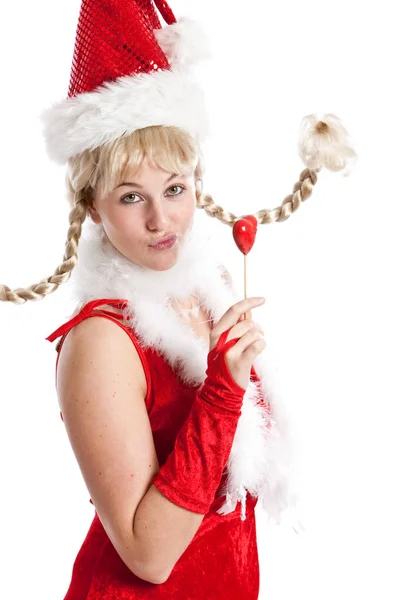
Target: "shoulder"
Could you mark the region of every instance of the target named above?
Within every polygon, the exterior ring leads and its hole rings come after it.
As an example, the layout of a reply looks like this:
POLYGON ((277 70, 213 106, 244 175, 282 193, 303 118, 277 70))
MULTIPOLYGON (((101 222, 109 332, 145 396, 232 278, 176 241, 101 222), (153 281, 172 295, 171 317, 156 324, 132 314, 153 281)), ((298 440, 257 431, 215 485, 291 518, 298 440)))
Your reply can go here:
POLYGON ((110 301, 109 303, 104 299, 98 299, 100 300, 86 301, 80 302, 75 308, 71 316, 71 319, 84 309, 89 310, 92 312, 102 312, 115 313, 116 317, 120 316, 124 316, 124 311, 122 307, 126 302, 125 300, 120 300, 110 301))
POLYGON ((141 357, 127 330, 127 326, 123 319, 102 317, 104 309, 118 313, 123 318, 123 310, 105 305, 99 305, 91 316, 84 319, 75 325, 68 333, 61 347, 58 368, 58 378, 69 374, 78 368, 82 368, 88 371, 103 369, 107 369, 111 371, 119 366, 122 370, 124 366, 134 374, 136 380, 146 396, 147 386, 144 367, 141 357))

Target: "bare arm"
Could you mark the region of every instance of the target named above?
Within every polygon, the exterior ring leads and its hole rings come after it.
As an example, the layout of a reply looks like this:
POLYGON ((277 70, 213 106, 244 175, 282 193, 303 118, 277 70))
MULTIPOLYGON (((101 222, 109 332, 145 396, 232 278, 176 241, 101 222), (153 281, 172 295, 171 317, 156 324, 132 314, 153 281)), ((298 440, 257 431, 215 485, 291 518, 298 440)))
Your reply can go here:
POLYGON ((146 383, 141 361, 134 345, 128 336, 119 326, 105 318, 89 318, 74 327, 67 336, 60 353, 57 388, 65 426, 74 452, 92 500, 106 532, 122 560, 135 575, 152 583, 163 583, 195 535, 204 516, 181 507, 168 500, 150 481, 159 470, 159 465, 145 403, 146 383))
POLYGON ((151 563, 156 572, 161 574, 154 583, 161 583, 165 581, 183 553, 189 545, 197 531, 205 515, 190 511, 175 504, 169 500, 152 484, 138 506, 134 521, 134 536, 136 551, 147 563, 151 563))

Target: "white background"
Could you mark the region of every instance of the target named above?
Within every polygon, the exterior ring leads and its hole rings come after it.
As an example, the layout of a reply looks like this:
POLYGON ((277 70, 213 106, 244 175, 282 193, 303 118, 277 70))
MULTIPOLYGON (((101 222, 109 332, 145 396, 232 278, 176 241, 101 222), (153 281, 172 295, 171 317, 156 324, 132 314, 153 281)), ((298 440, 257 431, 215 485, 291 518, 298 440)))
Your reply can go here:
MULTIPOLYGON (((172 7, 177 17, 187 14, 201 21, 209 37, 214 58, 195 70, 207 94, 212 131, 206 156, 205 190, 220 204, 238 215, 278 206, 291 190, 304 166, 296 152, 300 121, 305 114, 333 112, 348 129, 359 159, 349 178, 323 170, 311 196, 286 222, 260 226, 257 239, 248 259, 248 295, 266 295, 267 303, 252 315, 262 324, 277 364, 282 392, 291 407, 299 440, 298 463, 306 532, 296 537, 289 527, 268 525, 262 512, 257 513, 261 579, 260 600, 384 598, 390 600, 400 598, 398 574, 399 550, 399 359, 398 275, 399 179, 398 58, 400 49, 396 1, 382 0, 378 5, 354 0, 283 2, 174 1, 172 7)), ((28 598, 62 600, 69 583, 73 562, 95 513, 60 419, 54 382, 56 351, 44 338, 68 319, 73 309, 67 284, 43 300, 20 305, 0 304, 0 391, 2 595, 9 600, 28 598)), ((62 261, 68 224, 63 168, 51 163, 46 155, 38 116, 42 109, 66 96, 79 6, 79 0, 23 2, 4 4, 0 26, 1 80, 1 164, 0 281, 13 288, 26 287, 51 274, 62 261)), ((199 215, 220 238, 227 265, 241 290, 244 259, 233 243, 230 229, 199 211, 199 215)))

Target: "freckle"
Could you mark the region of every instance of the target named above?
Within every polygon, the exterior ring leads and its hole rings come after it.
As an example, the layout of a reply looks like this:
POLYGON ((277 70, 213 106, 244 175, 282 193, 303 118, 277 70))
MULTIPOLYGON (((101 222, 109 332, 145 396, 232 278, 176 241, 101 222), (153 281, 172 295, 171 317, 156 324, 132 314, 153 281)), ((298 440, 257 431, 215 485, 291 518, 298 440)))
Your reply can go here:
POLYGON ((102 475, 102 472, 97 473, 100 475, 102 475))
POLYGON ((132 473, 131 472, 130 477, 133 477, 135 475, 132 473))

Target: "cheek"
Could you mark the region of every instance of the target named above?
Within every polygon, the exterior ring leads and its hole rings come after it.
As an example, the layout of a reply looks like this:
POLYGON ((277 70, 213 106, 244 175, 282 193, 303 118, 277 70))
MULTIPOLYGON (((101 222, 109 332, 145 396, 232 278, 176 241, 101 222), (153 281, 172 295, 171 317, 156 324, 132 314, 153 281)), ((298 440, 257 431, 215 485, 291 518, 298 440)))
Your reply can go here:
POLYGON ((178 217, 185 225, 191 221, 195 212, 196 208, 196 199, 194 195, 190 196, 192 197, 187 198, 185 203, 179 207, 178 212, 178 217))
POLYGON ((134 240, 140 236, 140 217, 135 216, 133 210, 129 210, 123 211, 122 210, 113 216, 112 222, 110 223, 111 227, 114 231, 114 235, 122 241, 125 240, 134 240))

